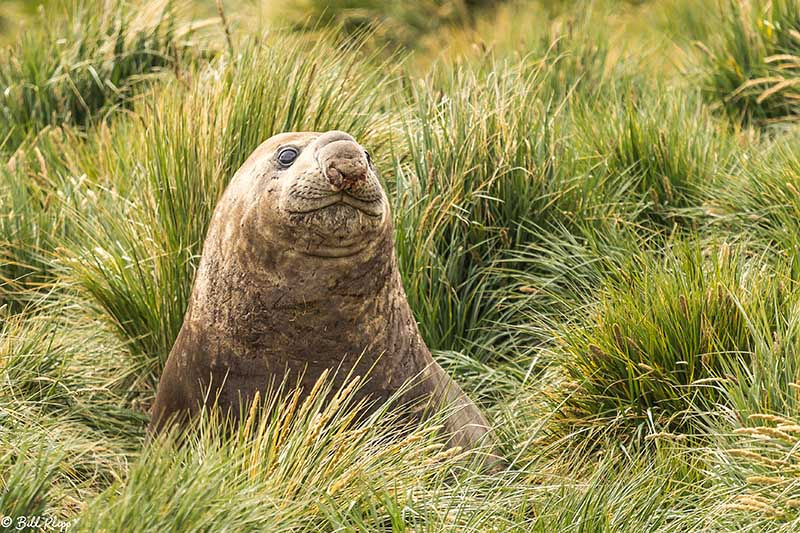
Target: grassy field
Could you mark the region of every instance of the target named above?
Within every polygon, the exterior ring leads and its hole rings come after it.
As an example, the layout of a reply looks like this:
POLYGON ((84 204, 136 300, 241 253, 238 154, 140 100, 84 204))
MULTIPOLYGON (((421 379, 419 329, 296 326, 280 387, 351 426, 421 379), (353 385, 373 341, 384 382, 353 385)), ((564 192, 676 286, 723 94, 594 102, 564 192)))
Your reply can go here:
POLYGON ((761 0, 431 0, 385 3, 372 0, 204 0, 50 0, 38 9, 30 2, 3 2, 0 11, 0 184, 0 526, 40 514, 79 531, 676 531, 797 531, 800 527, 800 101, 800 0, 761 0), (224 436, 213 419, 202 419, 186 445, 176 447, 173 434, 146 444, 145 429, 163 363, 179 330, 210 215, 228 180, 259 142, 282 130, 347 130, 370 149, 392 201, 398 257, 407 294, 427 345, 490 418, 509 466, 499 473, 471 469, 469 453, 444 448, 435 418, 410 433, 397 432, 398 409, 389 403, 367 421, 355 421, 349 409, 353 388, 326 402, 328 383, 305 401, 265 399, 265 415, 224 436))

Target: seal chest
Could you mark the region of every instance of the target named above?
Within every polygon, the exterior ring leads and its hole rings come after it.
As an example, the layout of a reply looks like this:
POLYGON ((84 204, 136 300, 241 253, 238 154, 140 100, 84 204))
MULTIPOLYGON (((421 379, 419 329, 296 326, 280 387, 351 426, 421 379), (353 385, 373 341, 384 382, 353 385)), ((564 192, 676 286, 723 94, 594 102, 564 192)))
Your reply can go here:
POLYGON ((347 372, 370 377, 358 394, 385 401, 410 379, 417 378, 402 400, 419 405, 450 406, 452 410, 444 424, 453 444, 474 447, 489 429, 480 411, 436 363, 421 338, 403 290, 395 256, 389 204, 369 154, 348 133, 333 131, 325 133, 285 133, 272 137, 258 147, 233 177, 214 212, 183 324, 165 365, 152 411, 151 430, 158 431, 170 420, 184 420, 202 409, 204 398, 217 398, 217 405, 236 417, 257 393, 263 395, 271 383, 280 383, 288 373, 288 382, 308 392, 323 372, 337 370, 334 386, 340 386, 347 372))

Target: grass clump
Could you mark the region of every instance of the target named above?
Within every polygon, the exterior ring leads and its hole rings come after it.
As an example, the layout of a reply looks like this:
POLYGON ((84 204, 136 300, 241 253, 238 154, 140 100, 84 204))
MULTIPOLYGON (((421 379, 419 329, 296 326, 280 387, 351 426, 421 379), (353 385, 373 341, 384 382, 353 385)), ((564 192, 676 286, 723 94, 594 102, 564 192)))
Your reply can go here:
POLYGON ((60 218, 42 208, 43 195, 40 187, 34 182, 29 181, 29 176, 17 169, 11 170, 0 166, 0 307, 6 307, 8 311, 20 311, 27 299, 26 295, 52 281, 51 271, 53 267, 49 253, 56 244, 54 238, 58 233, 62 224, 60 218))
POLYGON ((541 236, 534 227, 559 219, 592 218, 599 209, 598 188, 592 177, 577 173, 569 154, 564 150, 563 133, 558 126, 561 110, 539 97, 545 66, 523 62, 498 62, 487 56, 478 66, 445 69, 438 78, 411 86, 409 97, 415 113, 405 126, 409 159, 397 168, 393 193, 396 218, 397 248, 401 269, 406 275, 406 290, 428 343, 434 348, 449 349, 467 347, 479 322, 495 318, 485 272, 505 252, 538 240, 541 236))
POLYGON ((419 2, 395 2, 389 3, 372 0, 293 0, 273 9, 270 17, 280 25, 286 24, 297 30, 318 30, 322 28, 335 29, 348 39, 360 39, 366 32, 373 43, 392 48, 414 48, 423 37, 452 25, 468 25, 473 21, 476 9, 489 8, 500 2, 496 0, 423 0, 419 2))
POLYGON ((182 25, 186 5, 160 1, 76 0, 69 13, 53 1, 41 20, 56 21, 46 29, 33 26, 0 67, 0 306, 0 514, 52 514, 80 531, 248 530, 289 531, 724 531, 797 529, 795 468, 800 294, 797 290, 800 168, 790 125, 764 131, 763 125, 794 113, 793 2, 727 2, 722 32, 704 2, 694 0, 636 3, 614 1, 485 3, 429 1, 416 4, 291 2, 288 9, 311 5, 306 21, 272 19, 281 29, 260 27, 250 3, 205 1, 191 5, 198 13, 226 15, 225 30, 200 36, 182 25), (373 416, 355 416, 354 384, 337 392, 323 379, 304 402, 294 391, 265 397, 234 429, 206 412, 187 435, 144 436, 155 385, 181 323, 211 214, 230 177, 259 143, 279 131, 346 129, 371 151, 390 197, 400 269, 420 330, 437 359, 486 413, 509 468, 487 473, 472 463, 481 455, 446 449, 435 419, 409 427, 397 405, 378 406, 373 416), (702 65, 711 82, 699 89, 688 71, 702 65), (734 126, 712 113, 717 102, 738 119, 734 126), (692 38, 706 41, 706 56, 687 44, 692 38), (194 37, 202 50, 186 50, 194 37))
POLYGON ((51 303, 65 294, 63 245, 82 231, 80 218, 72 215, 77 212, 87 218, 95 207, 94 196, 85 194, 86 174, 70 170, 74 142, 81 142, 81 133, 69 128, 42 131, 34 145, 19 151, 5 163, 0 164, 0 307, 11 313, 20 313, 28 307, 51 303))
POLYGON ((21 33, 19 42, 15 47, 1 53, 0 69, 0 147, 12 152, 25 140, 46 126, 66 124, 86 126, 116 107, 129 105, 131 97, 143 87, 143 82, 154 79, 162 73, 175 71, 189 55, 187 46, 188 28, 179 22, 174 4, 166 0, 146 0, 130 2, 126 0, 93 1, 76 3, 65 14, 63 6, 40 12, 41 21, 32 28, 21 33))
POLYGON ((798 273, 798 237, 800 233, 800 178, 800 153, 796 148, 797 136, 787 135, 769 142, 761 141, 739 156, 735 172, 730 175, 728 185, 707 191, 711 210, 716 216, 716 224, 733 235, 749 234, 758 236, 759 241, 772 253, 787 259, 793 264, 794 270, 798 273))
POLYGON ((129 454, 141 445, 146 417, 124 400, 135 396, 136 385, 131 376, 119 345, 105 333, 96 320, 86 316, 78 305, 62 302, 40 306, 37 311, 7 316, 0 323, 0 466, 0 500, 4 507, 3 514, 16 517, 46 514, 66 518, 74 515, 81 507, 80 502, 97 495, 123 471, 129 454))
POLYGON ((0 455, 0 477, 3 481, 0 485, 0 503, 4 510, 2 516, 19 517, 43 515, 50 510, 48 506, 51 486, 54 480, 57 462, 55 450, 34 450, 24 448, 17 450, 8 447, 0 455))
POLYGON ((746 124, 753 123, 763 125, 786 120, 796 120, 799 111, 797 86, 800 69, 800 4, 795 0, 729 0, 723 4, 721 11, 721 32, 704 45, 703 64, 704 77, 703 90, 708 98, 733 118, 746 124))
POLYGON ((578 389, 566 401, 566 420, 580 424, 634 429, 641 436, 651 432, 671 431, 691 432, 700 430, 705 423, 699 415, 726 401, 728 388, 747 387, 752 377, 757 351, 795 310, 784 278, 753 259, 723 245, 707 250, 708 258, 700 248, 678 249, 662 258, 647 259, 639 268, 626 274, 623 282, 607 288, 600 304, 586 326, 573 328, 566 333, 564 368, 578 389))
POLYGON ((693 96, 673 95, 656 86, 640 88, 626 83, 617 89, 618 93, 610 101, 577 110, 578 129, 591 159, 597 162, 597 171, 607 175, 610 200, 628 219, 671 232, 678 228, 696 228, 704 219, 703 202, 706 190, 713 189, 726 174, 731 152, 731 141, 726 131, 693 96))

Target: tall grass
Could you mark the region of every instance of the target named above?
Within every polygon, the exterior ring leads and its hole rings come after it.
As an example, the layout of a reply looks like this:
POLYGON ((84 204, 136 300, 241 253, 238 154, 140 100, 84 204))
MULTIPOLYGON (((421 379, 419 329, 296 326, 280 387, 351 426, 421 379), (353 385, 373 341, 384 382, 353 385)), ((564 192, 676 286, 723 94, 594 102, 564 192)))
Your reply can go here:
MULTIPOLYGON (((0 306, 13 305, 17 307, 25 287, 39 283, 38 276, 49 268, 49 263, 41 257, 41 241, 49 232, 37 224, 37 199, 18 172, 3 169, 3 179, 0 183, 0 192, 2 212, 0 216, 0 241, 2 248, 0 255, 0 306)), ((44 224, 57 224, 55 217, 40 216, 41 220, 44 224)))
POLYGON ((726 523, 750 527, 791 530, 800 524, 797 508, 798 497, 797 466, 794 451, 798 443, 798 426, 796 416, 788 417, 766 413, 753 413, 744 424, 725 437, 721 446, 714 453, 714 463, 718 468, 715 474, 722 482, 724 489, 717 504, 721 515, 726 516, 726 523))
POLYGON ((293 0, 270 7, 270 18, 277 24, 300 30, 318 30, 322 28, 336 29, 345 39, 358 38, 366 32, 371 33, 371 40, 379 45, 395 48, 415 47, 423 37, 450 25, 467 25, 474 19, 474 11, 480 8, 488 8, 500 2, 496 0, 423 0, 419 2, 397 2, 389 3, 372 0, 293 0))
MULTIPOLYGON (((641 436, 657 432, 697 431, 707 423, 700 415, 729 400, 726 390, 738 388, 748 389, 765 359, 763 346, 772 347, 773 332, 783 331, 783 325, 795 311, 793 292, 785 274, 773 272, 766 264, 724 244, 718 248, 679 247, 662 258, 647 259, 637 269, 625 274, 621 283, 608 286, 601 303, 588 321, 591 326, 572 327, 565 335, 566 352, 563 366, 578 389, 566 401, 565 420, 636 431, 641 436)), ((779 366, 789 364, 778 357, 772 361, 779 366)))
POLYGON ((129 106, 131 97, 148 81, 165 72, 171 73, 180 69, 184 57, 188 57, 188 27, 179 21, 173 3, 167 0, 128 1, 124 0, 94 0, 73 4, 71 9, 53 6, 40 12, 39 20, 20 35, 20 40, 15 47, 3 52, 0 64, 0 146, 10 152, 45 126, 62 124, 87 125, 119 106, 129 106))
POLYGON ((559 128, 563 110, 541 95, 550 64, 530 61, 502 62, 488 56, 473 65, 443 69, 436 78, 408 86, 409 97, 414 113, 405 126, 409 157, 396 168, 397 179, 392 192, 395 200, 397 250, 402 270, 407 276, 406 289, 427 341, 435 348, 450 349, 469 346, 480 323, 496 318, 486 271, 507 251, 542 239, 535 226, 562 219, 573 222, 598 216, 602 199, 598 194, 597 178, 579 173, 565 146, 563 130, 559 128))
POLYGON ((708 197, 718 225, 735 234, 745 232, 757 235, 771 253, 786 258, 793 264, 794 270, 798 273, 798 246, 800 203, 798 176, 800 169, 800 157, 796 148, 796 135, 787 135, 771 141, 759 141, 739 156, 735 172, 730 176, 728 186, 708 191, 708 197))
POLYGON ((614 203, 629 211, 628 217, 644 225, 650 225, 670 232, 679 228, 696 227, 703 222, 705 192, 716 188, 730 167, 732 140, 725 125, 713 119, 693 94, 673 95, 658 85, 649 86, 638 81, 619 84, 609 98, 576 111, 580 137, 587 146, 588 155, 599 165, 599 171, 607 174, 609 193, 614 203))
POLYGON ((800 37, 800 6, 796 0, 730 0, 722 4, 720 33, 711 37, 704 47, 703 61, 703 88, 709 98, 735 119, 748 123, 768 124, 776 121, 795 120, 798 114, 798 84, 800 37))
POLYGON ((460 518, 430 504, 431 497, 446 498, 443 485, 453 469, 468 458, 456 449, 446 449, 436 434, 435 419, 430 425, 399 434, 399 412, 386 408, 358 423, 354 392, 359 385, 356 379, 339 391, 333 391, 323 375, 306 398, 301 399, 300 391, 289 392, 282 401, 270 394, 259 407, 254 404, 245 423, 224 439, 216 416, 199 420, 188 441, 178 447, 172 438, 161 439, 147 449, 132 470, 127 483, 110 487, 94 508, 82 517, 78 530, 127 531, 131 529, 159 530, 252 529, 276 531, 340 529, 384 530, 410 522, 418 526, 458 524, 460 518))
POLYGON ((80 510, 80 502, 95 496, 123 472, 129 455, 141 445, 146 417, 125 400, 132 397, 130 371, 120 345, 109 338, 97 321, 86 314, 80 302, 63 301, 43 307, 37 314, 13 315, 0 320, 0 434, 0 497, 4 515, 17 517, 47 514, 67 519, 80 510))
POLYGON ((54 173, 55 159, 47 148, 49 143, 41 143, 26 157, 16 157, 7 164, 0 165, 0 307, 7 306, 7 310, 16 312, 51 289, 51 285, 56 281, 58 265, 53 253, 75 225, 64 212, 64 204, 70 202, 78 181, 64 179, 54 173))

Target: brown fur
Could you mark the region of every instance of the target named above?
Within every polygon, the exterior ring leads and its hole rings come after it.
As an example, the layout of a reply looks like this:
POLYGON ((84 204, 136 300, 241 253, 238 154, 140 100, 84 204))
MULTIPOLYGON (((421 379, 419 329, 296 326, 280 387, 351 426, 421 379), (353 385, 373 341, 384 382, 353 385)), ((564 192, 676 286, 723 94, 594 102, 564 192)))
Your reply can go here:
POLYGON ((337 387, 352 368, 354 375, 370 376, 358 394, 384 401, 410 379, 421 374, 423 380, 410 389, 403 400, 429 405, 449 404, 455 409, 445 422, 453 444, 474 447, 489 429, 480 411, 437 364, 421 338, 405 295, 396 262, 388 202, 370 161, 358 144, 343 132, 282 134, 263 142, 237 172, 215 210, 183 325, 161 376, 150 427, 158 431, 168 419, 195 414, 202 406, 205 395, 236 415, 257 392, 263 395, 270 382, 280 383, 288 370, 289 384, 299 383, 307 392, 325 369, 340 369, 335 378, 337 387), (276 156, 287 144, 299 149, 300 155, 290 167, 282 168, 276 156))

